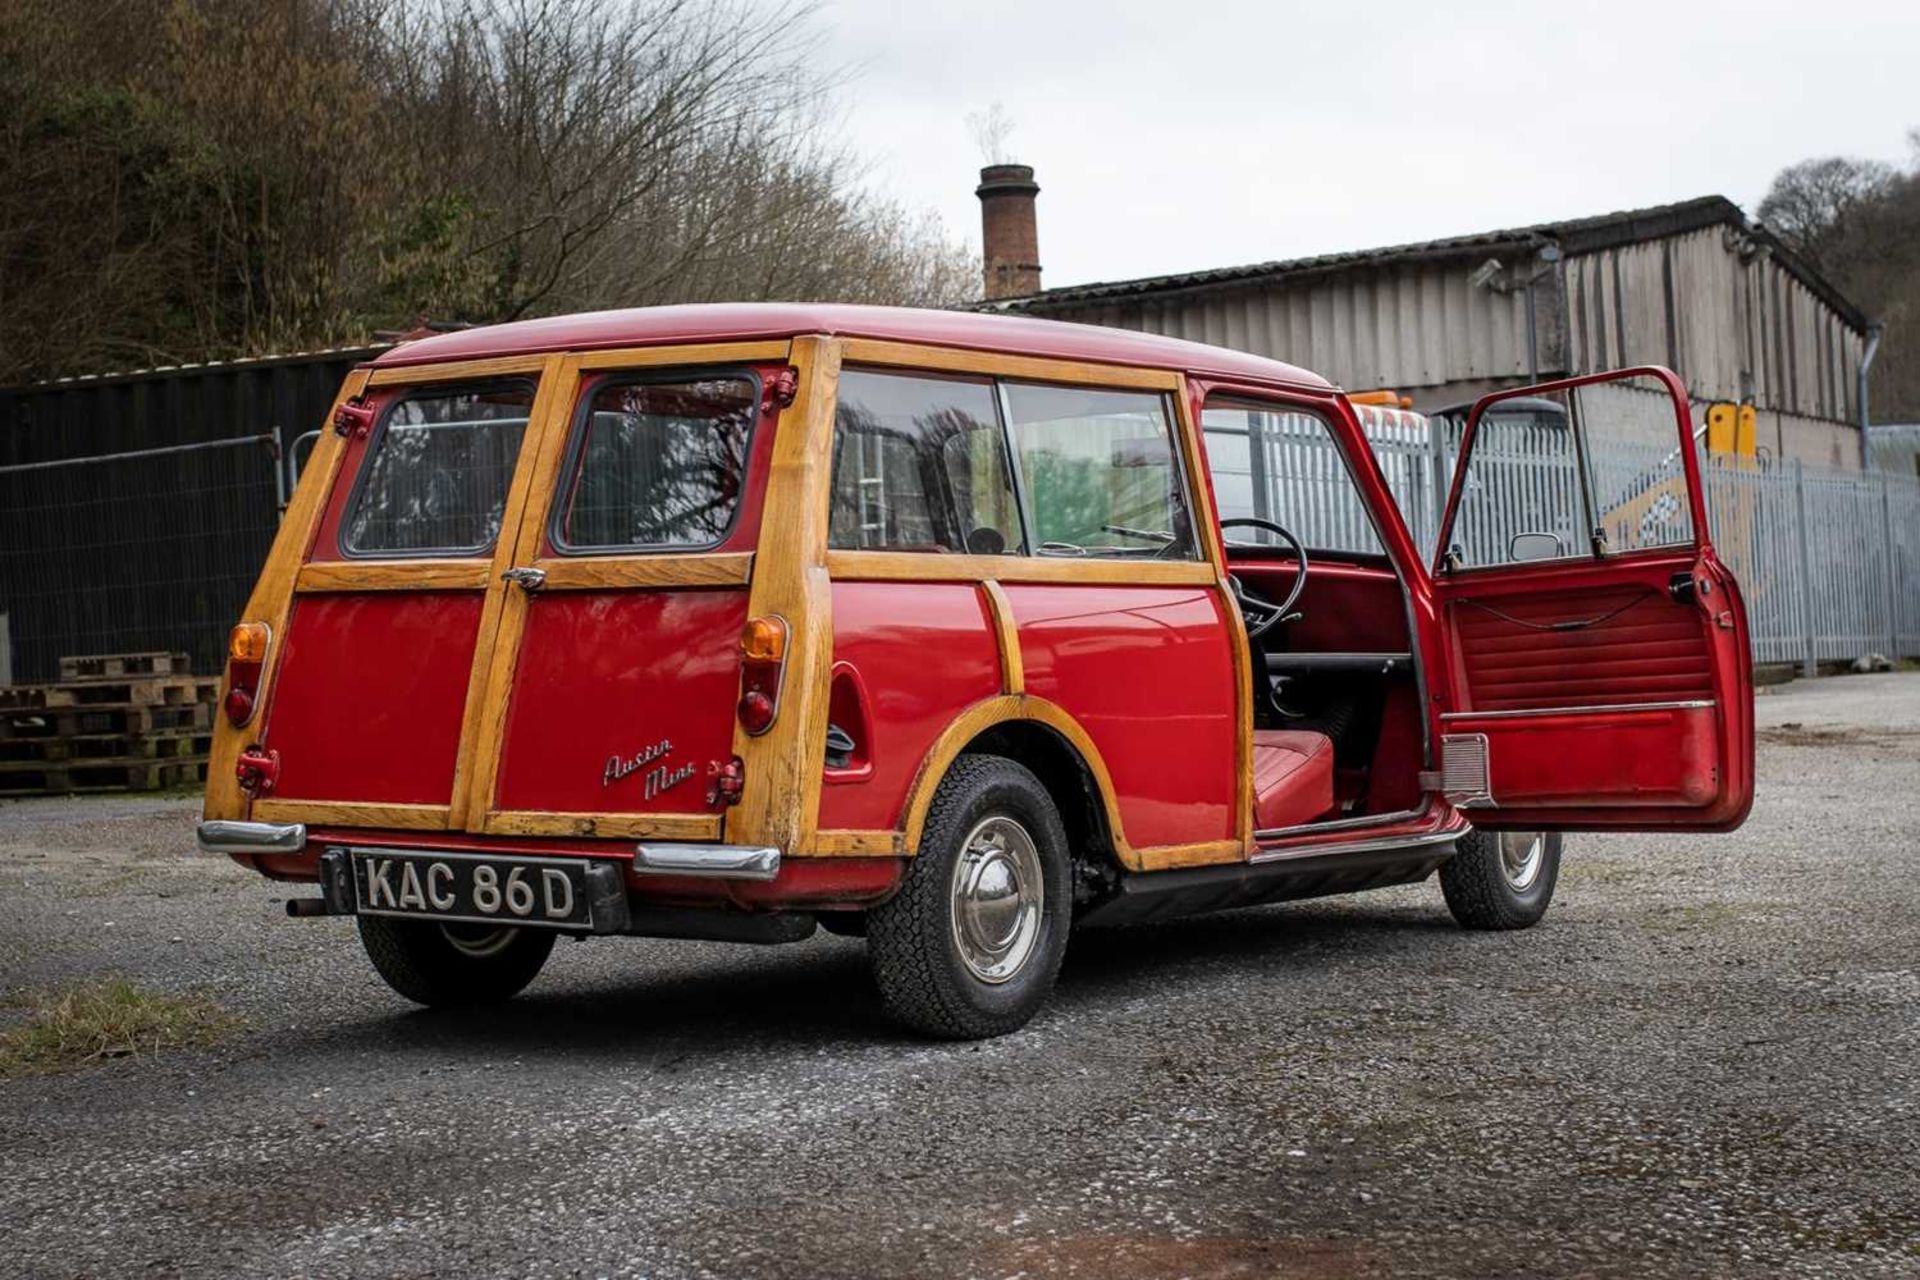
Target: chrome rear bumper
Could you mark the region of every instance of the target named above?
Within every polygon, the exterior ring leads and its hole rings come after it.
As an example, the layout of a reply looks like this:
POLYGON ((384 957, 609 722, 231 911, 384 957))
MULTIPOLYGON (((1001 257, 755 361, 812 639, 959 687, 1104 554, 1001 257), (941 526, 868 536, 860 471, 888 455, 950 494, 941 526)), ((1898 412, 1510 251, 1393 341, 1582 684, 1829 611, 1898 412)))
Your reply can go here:
POLYGON ((281 824, 215 820, 200 823, 195 837, 201 850, 212 853, 241 854, 286 854, 300 852, 306 846, 307 830, 304 824, 281 824))
POLYGON ((636 873, 766 881, 776 879, 782 858, 779 848, 713 844, 646 842, 636 846, 633 868, 636 873))

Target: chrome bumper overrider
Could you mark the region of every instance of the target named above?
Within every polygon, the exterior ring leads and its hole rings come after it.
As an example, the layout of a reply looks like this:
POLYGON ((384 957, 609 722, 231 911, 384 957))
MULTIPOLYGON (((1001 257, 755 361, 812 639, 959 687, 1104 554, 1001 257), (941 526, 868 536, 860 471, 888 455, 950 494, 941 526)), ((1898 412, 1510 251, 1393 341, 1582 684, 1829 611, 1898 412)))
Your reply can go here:
POLYGON ((639 873, 764 881, 777 878, 782 857, 779 848, 713 844, 648 842, 637 845, 632 869, 639 873))
POLYGON ((215 853, 284 854, 300 852, 306 845, 307 830, 304 824, 279 824, 215 820, 200 823, 197 829, 197 843, 203 851, 215 853))

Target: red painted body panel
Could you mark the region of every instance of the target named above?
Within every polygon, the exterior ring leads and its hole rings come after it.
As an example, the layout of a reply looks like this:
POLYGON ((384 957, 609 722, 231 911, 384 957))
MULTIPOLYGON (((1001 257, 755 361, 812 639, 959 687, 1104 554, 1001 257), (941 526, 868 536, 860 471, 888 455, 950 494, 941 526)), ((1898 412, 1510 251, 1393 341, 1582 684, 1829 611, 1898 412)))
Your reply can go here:
MULTIPOLYGON (((1685 386, 1665 368, 1637 368, 1543 384, 1529 392, 1549 392, 1617 379, 1642 378, 1660 382, 1672 398, 1676 442, 1688 485, 1694 544, 1587 560, 1526 563, 1444 574, 1431 588, 1451 655, 1437 705, 1455 714, 1443 718, 1445 732, 1485 734, 1494 806, 1475 810, 1476 824, 1492 828, 1729 829, 1744 820, 1753 795, 1752 678, 1746 619, 1736 582, 1712 551, 1685 386), (1707 703, 1666 714, 1615 709, 1662 702, 1707 703), (1694 590, 1675 599, 1670 586, 1690 580, 1694 590)), ((1467 466, 1457 466, 1444 531, 1457 511, 1467 466)), ((1471 414, 1462 453, 1470 453, 1486 397, 1471 414)))
POLYGON ((401 344, 380 356, 376 365, 390 366, 562 350, 775 339, 804 334, 825 334, 1114 364, 1190 370, 1265 384, 1283 384, 1327 393, 1330 385, 1318 375, 1282 362, 1212 346, 1125 330, 1022 317, 964 312, 833 304, 752 303, 683 305, 558 316, 460 331, 401 344))
POLYGON ((1490 786, 1501 807, 1574 805, 1612 808, 1656 806, 1706 807, 1718 798, 1716 734, 1718 715, 1714 707, 1667 708, 1659 707, 1529 717, 1519 721, 1466 717, 1448 722, 1449 733, 1486 733, 1490 739, 1490 786), (1595 790, 1595 765, 1606 768, 1610 785, 1604 792, 1595 790))
POLYGON ((283 755, 274 799, 327 799, 371 803, 448 804, 482 602, 479 592, 374 593, 309 595, 297 599, 281 642, 284 646, 262 733, 263 744, 283 755))
POLYGON ((1116 801, 1127 838, 1136 847, 1221 840, 1234 837, 1236 686, 1226 620, 1217 596, 1202 588, 1006 585, 1019 630, 1028 692, 1056 703, 1076 719, 1098 748, 1115 785, 1116 801))
POLYGON ((738 637, 748 609, 745 589, 655 591, 570 591, 539 594, 531 600, 507 717, 496 802, 499 809, 623 813, 708 812, 705 796, 711 772, 731 757, 738 675, 738 637), (609 781, 609 764, 616 759, 637 768, 609 781))
POLYGON ((824 829, 881 829, 898 827, 911 784, 931 747, 956 716, 970 705, 1000 692, 998 650, 978 587, 971 584, 842 582, 833 585, 834 657, 857 671, 866 691, 871 738, 867 754, 872 766, 863 778, 830 783, 823 788, 819 826, 824 829))

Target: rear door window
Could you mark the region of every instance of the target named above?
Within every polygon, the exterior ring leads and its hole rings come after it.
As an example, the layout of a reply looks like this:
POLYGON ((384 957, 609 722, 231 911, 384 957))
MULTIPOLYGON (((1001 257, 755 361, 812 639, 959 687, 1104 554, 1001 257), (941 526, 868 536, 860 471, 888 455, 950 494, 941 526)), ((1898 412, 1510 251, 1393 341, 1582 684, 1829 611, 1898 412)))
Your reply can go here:
POLYGON ((468 556, 490 552, 499 534, 509 486, 529 417, 535 389, 530 382, 519 381, 421 392, 405 396, 389 407, 372 447, 342 530, 341 551, 350 556, 468 556))
POLYGON ((757 382, 744 373, 688 378, 610 381, 592 390, 575 433, 566 486, 555 511, 551 539, 561 551, 682 550, 712 547, 723 541, 731 529, 744 491, 751 434, 759 403, 757 382))
POLYGON ((935 551, 978 554, 1018 554, 1022 545, 1021 525, 991 383, 849 370, 840 377, 837 399, 830 545, 836 548, 935 551))

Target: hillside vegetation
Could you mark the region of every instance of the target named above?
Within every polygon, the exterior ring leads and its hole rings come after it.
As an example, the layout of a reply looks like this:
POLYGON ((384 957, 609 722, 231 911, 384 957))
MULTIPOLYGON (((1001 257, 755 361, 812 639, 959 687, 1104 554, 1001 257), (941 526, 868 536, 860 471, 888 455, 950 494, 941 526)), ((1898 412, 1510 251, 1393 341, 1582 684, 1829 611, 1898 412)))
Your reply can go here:
POLYGON ((977 264, 932 221, 866 193, 857 164, 834 139, 830 74, 817 70, 811 14, 803 7, 744 0, 186 0, 7 0, 0 4, 0 382, 339 344, 426 319, 486 322, 596 307, 723 299, 818 299, 942 305, 977 293, 977 264))

